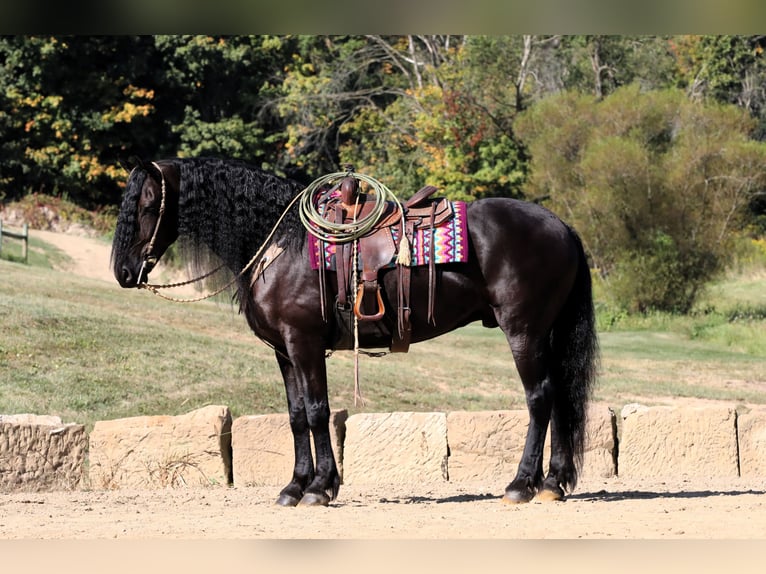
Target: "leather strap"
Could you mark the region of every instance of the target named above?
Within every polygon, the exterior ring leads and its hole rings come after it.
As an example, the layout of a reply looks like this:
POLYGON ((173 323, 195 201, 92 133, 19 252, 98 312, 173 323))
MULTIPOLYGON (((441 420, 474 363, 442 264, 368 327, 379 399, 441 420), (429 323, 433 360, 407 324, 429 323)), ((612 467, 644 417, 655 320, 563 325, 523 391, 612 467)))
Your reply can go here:
POLYGON ((434 311, 435 289, 435 259, 434 230, 435 212, 436 204, 432 203, 431 208, 431 212, 429 220, 429 228, 428 232, 430 233, 428 275, 429 281, 428 304, 428 322, 435 326, 434 311))
MULTIPOLYGON (((411 270, 410 266, 398 264, 397 267, 398 280, 397 299, 397 328, 393 330, 392 337, 391 352, 408 352, 411 341, 411 328, 410 317, 411 313, 410 302, 411 270)), ((410 238, 414 233, 414 222, 406 222, 402 224, 402 228, 400 240, 406 233, 410 238)))
MULTIPOLYGON (((350 262, 349 243, 340 243, 336 245, 336 259, 335 263, 336 269, 338 288, 338 305, 344 308, 348 306, 348 296, 347 287, 351 271, 350 266, 354 262, 350 262)), ((343 223, 344 215, 344 210, 338 206, 335 211, 335 223, 343 223)))

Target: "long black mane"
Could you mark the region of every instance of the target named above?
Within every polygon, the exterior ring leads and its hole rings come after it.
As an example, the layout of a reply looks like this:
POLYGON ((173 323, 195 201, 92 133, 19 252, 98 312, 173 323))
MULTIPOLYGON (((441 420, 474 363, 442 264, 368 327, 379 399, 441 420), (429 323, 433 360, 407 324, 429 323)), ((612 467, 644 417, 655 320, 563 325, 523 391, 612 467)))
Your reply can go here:
POLYGON ((139 240, 138 232, 137 203, 148 172, 138 168, 133 168, 130 173, 122 199, 112 245, 111 258, 111 264, 114 265, 115 257, 120 254, 129 252, 139 240))
MULTIPOLYGON (((182 255, 192 266, 202 271, 209 262, 210 252, 215 251, 234 273, 238 272, 248 263, 267 237, 291 200, 304 188, 299 184, 238 160, 224 160, 212 158, 183 158, 172 160, 180 171, 179 232, 182 243, 182 255)), ((281 246, 292 249, 299 249, 305 240, 306 232, 300 221, 296 204, 285 216, 275 236, 281 246)))

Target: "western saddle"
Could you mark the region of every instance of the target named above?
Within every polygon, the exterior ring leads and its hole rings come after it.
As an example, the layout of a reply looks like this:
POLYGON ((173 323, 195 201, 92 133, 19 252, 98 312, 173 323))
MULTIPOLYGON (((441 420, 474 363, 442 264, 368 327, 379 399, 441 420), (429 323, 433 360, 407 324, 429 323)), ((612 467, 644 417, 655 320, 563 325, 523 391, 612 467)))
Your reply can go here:
MULTIPOLYGON (((451 202, 446 198, 431 198, 437 187, 426 185, 400 206, 396 201, 386 201, 385 209, 369 231, 359 238, 357 246, 359 261, 357 286, 352 286, 353 270, 353 242, 336 243, 335 262, 337 281, 337 309, 346 312, 350 320, 350 289, 355 289, 353 312, 359 321, 380 321, 386 312, 377 275, 381 269, 395 266, 397 271, 397 328, 393 330, 390 351, 407 353, 411 338, 410 315, 410 246, 417 230, 431 230, 449 220, 453 215, 451 202), (364 311, 372 306, 372 313, 364 311)), ((360 191, 358 179, 347 175, 337 184, 324 193, 320 199, 324 220, 345 225, 371 215, 375 203, 371 195, 360 191)), ((428 271, 428 322, 434 323, 435 268, 434 241, 430 241, 430 248, 427 259, 428 271)), ((319 276, 323 316, 326 287, 324 262, 320 261, 319 276)))

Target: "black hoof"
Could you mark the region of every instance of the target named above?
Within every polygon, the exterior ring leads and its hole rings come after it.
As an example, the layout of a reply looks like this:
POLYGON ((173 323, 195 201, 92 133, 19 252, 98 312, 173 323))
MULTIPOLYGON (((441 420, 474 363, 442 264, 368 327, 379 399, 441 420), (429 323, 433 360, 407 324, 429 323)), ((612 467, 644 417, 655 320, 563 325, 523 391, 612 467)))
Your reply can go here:
POLYGON ((301 506, 328 506, 330 501, 330 497, 324 493, 318 493, 306 492, 298 504, 301 506))
POLYGON ((300 503, 300 499, 297 498, 285 493, 281 493, 275 503, 277 505, 285 507, 295 507, 300 503))

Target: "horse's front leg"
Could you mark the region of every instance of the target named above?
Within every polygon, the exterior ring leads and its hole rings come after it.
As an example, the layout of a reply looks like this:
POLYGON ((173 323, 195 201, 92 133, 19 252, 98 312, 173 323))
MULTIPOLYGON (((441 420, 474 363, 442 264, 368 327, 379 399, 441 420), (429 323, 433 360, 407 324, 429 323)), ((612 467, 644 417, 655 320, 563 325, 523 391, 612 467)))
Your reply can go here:
POLYGON ((277 503, 285 506, 304 505, 327 505, 338 496, 340 478, 332 449, 331 439, 329 430, 330 410, 327 392, 326 368, 323 347, 319 344, 308 344, 304 343, 291 344, 287 358, 278 354, 278 359, 285 383, 295 451, 295 464, 292 481, 281 491, 277 503), (315 466, 312 457, 309 432, 313 435, 316 458, 315 466))
POLYGON ((295 459, 292 479, 289 484, 282 489, 276 503, 282 506, 296 506, 301 500, 307 487, 314 479, 314 464, 311 451, 310 432, 302 393, 292 365, 281 352, 276 352, 277 359, 283 378, 286 394, 291 431, 293 436, 295 459))

